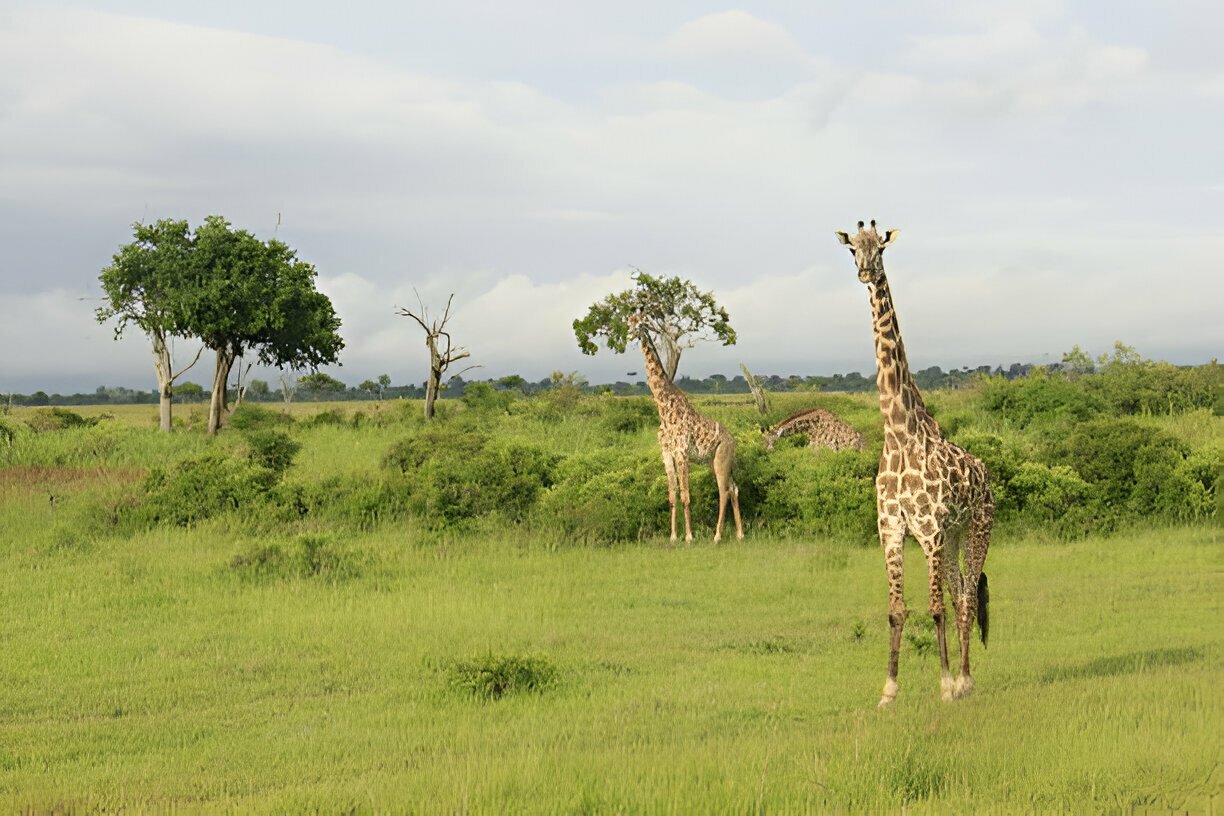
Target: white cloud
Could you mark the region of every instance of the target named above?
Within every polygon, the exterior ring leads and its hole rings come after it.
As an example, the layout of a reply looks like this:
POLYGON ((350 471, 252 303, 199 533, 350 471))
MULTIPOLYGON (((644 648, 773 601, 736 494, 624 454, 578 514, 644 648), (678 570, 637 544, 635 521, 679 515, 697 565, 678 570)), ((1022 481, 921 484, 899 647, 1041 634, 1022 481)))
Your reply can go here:
MULTIPOLYGON (((872 363, 865 300, 831 231, 874 216, 907 230, 898 289, 932 272, 928 286, 901 301, 913 357, 942 365, 1000 361, 965 354, 1017 355, 1087 330, 1074 308, 1051 308, 1047 290, 1061 277, 1071 305, 1126 275, 1138 280, 1171 266, 1188 271, 1195 297, 1172 287, 1151 320, 1119 307, 1110 333, 1129 341, 1175 335, 1179 299, 1189 308, 1221 288, 1203 264, 1219 255, 1200 241, 1169 243, 1159 257, 1134 251, 1101 259, 1080 246, 1195 218, 1216 179, 1185 141, 1212 130, 1212 84, 1162 73, 1141 37, 1123 46, 1078 29, 1056 3, 1010 13, 1008 4, 967 4, 959 17, 924 19, 923 38, 893 32, 910 50, 882 59, 859 57, 852 41, 838 59, 806 52, 788 30, 747 10, 716 13, 681 25, 661 47, 657 31, 600 33, 621 43, 599 76, 567 77, 580 91, 555 95, 542 89, 585 44, 539 42, 540 62, 490 76, 412 70, 335 46, 71 9, 23 5, 0 24, 0 272, 3 337, 44 348, 42 366, 110 384, 150 376, 142 342, 72 342, 61 293, 96 275, 137 218, 225 216, 267 237, 282 213, 278 234, 321 270, 320 287, 335 299, 347 344, 339 377, 352 382, 387 370, 398 381, 419 379, 420 340, 391 307, 415 303, 414 285, 431 306, 455 291, 457 337, 492 374, 580 369, 597 379, 621 370, 623 361, 578 355, 569 323, 603 294, 628 286, 625 264, 690 278, 725 299, 741 338, 737 348, 708 347, 690 352, 685 370, 734 372, 740 358, 755 369, 816 373, 872 363), (1002 292, 1017 319, 980 318, 991 291, 1002 292), (743 93, 730 76, 758 69, 771 78, 743 93), (983 291, 983 265, 1019 271, 983 291), (1172 108, 1182 120, 1172 129, 1162 115, 1172 108), (1073 222, 1076 240, 1060 239, 1073 222)), ((813 21, 802 40, 821 43, 813 21)))
POLYGON ((662 46, 663 52, 670 55, 689 58, 747 57, 780 60, 804 61, 809 57, 796 39, 783 26, 759 18, 743 10, 729 10, 703 16, 682 25, 665 40, 662 46))

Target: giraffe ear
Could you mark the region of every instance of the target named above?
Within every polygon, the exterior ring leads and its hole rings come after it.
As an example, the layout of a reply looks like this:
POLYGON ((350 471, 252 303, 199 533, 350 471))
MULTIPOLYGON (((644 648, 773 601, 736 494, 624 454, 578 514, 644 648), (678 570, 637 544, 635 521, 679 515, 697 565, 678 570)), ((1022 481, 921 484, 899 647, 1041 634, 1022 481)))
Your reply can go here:
POLYGON ((885 230, 884 239, 882 246, 889 246, 895 241, 899 231, 898 229, 894 229, 890 230, 885 230))
POLYGON ((850 239, 849 235, 845 232, 840 231, 836 231, 835 234, 840 242, 841 243, 846 245, 850 245, 850 239))

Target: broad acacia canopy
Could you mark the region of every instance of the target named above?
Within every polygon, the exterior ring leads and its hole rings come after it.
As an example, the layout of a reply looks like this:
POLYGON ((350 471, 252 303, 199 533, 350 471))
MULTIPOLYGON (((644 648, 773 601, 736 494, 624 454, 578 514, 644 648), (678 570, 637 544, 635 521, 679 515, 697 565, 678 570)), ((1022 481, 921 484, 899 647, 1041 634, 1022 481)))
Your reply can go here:
POLYGON ((734 345, 737 338, 726 310, 717 304, 712 293, 700 291, 692 282, 678 277, 657 278, 637 269, 633 276, 635 288, 611 295, 591 306, 586 316, 573 322, 573 327, 578 344, 583 353, 593 355, 598 351, 597 339, 602 338, 609 349, 622 354, 631 340, 635 340, 629 325, 629 317, 639 315, 641 328, 648 334, 651 341, 664 355, 663 363, 670 378, 674 379, 681 352, 701 341, 719 341, 723 345, 734 345))

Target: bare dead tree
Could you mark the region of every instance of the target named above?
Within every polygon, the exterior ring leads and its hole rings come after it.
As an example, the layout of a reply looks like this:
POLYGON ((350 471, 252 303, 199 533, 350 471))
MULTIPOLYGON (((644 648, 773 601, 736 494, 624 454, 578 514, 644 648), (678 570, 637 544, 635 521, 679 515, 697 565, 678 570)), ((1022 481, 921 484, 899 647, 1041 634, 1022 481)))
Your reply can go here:
MULTIPOLYGON (((424 414, 427 419, 433 418, 435 411, 435 403, 439 394, 443 375, 452 364, 470 356, 470 352, 462 347, 453 346, 451 336, 445 327, 451 316, 453 292, 449 297, 444 311, 440 318, 431 318, 418 293, 418 311, 414 312, 406 308, 398 308, 397 314, 414 319, 421 327, 426 334, 425 342, 430 354, 429 376, 427 381, 424 414)), ((478 366, 468 366, 459 372, 455 376, 478 366)))
POLYGON ((758 380, 754 377, 745 364, 741 363, 740 367, 744 375, 749 388, 756 403, 757 408, 760 414, 766 415, 768 412, 766 393, 758 380))
POLYGON ((291 403, 297 389, 298 379, 294 372, 281 370, 279 377, 283 399, 285 404, 291 403))

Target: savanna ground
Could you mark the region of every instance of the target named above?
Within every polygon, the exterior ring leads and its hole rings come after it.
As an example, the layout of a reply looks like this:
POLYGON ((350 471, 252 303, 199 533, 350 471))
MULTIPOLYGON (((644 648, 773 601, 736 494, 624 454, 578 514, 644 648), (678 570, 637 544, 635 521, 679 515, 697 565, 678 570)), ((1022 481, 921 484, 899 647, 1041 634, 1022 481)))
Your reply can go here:
MULTIPOLYGON (((887 658, 886 589, 880 553, 856 521, 826 535, 767 521, 783 511, 760 497, 744 541, 712 545, 707 511, 695 546, 670 547, 654 525, 630 541, 594 544, 599 525, 575 528, 589 543, 575 543, 556 527, 556 512, 612 512, 577 495, 550 507, 570 464, 514 521, 496 514, 439 524, 414 505, 380 515, 377 490, 353 487, 383 471, 387 449, 420 424, 329 422, 290 429, 301 448, 279 483, 253 504, 236 491, 226 511, 178 524, 166 499, 154 519, 140 509, 175 479, 149 480, 151 469, 212 451, 241 455, 242 433, 156 435, 153 407, 133 407, 94 426, 16 436, 0 478, 0 809, 44 811, 286 810, 452 812, 1034 811, 1217 812, 1222 806, 1224 550, 1215 516, 1192 523, 1128 523, 1105 535, 1060 537, 1027 525, 1024 512, 999 527, 989 559, 992 622, 989 649, 974 641, 975 696, 951 704, 941 703, 921 553, 907 550, 910 617, 902 652, 900 697, 889 710, 876 710, 887 658), (313 492, 320 484, 349 503, 331 507, 313 492)), ((510 416, 499 433, 533 439, 544 453, 621 445, 631 469, 652 457, 649 425, 615 436, 565 412, 533 427, 510 416)), ((1195 443, 1218 447, 1219 417, 1164 420, 1161 426, 1195 443)), ((779 460, 844 472, 857 454, 814 453, 793 445, 779 460)), ((868 430, 873 403, 867 397, 835 403, 843 415, 868 430)), ((766 466, 742 443, 747 468, 766 466)), ((710 404, 733 418, 751 409, 710 404)), ((304 418, 320 406, 292 406, 304 418)))

